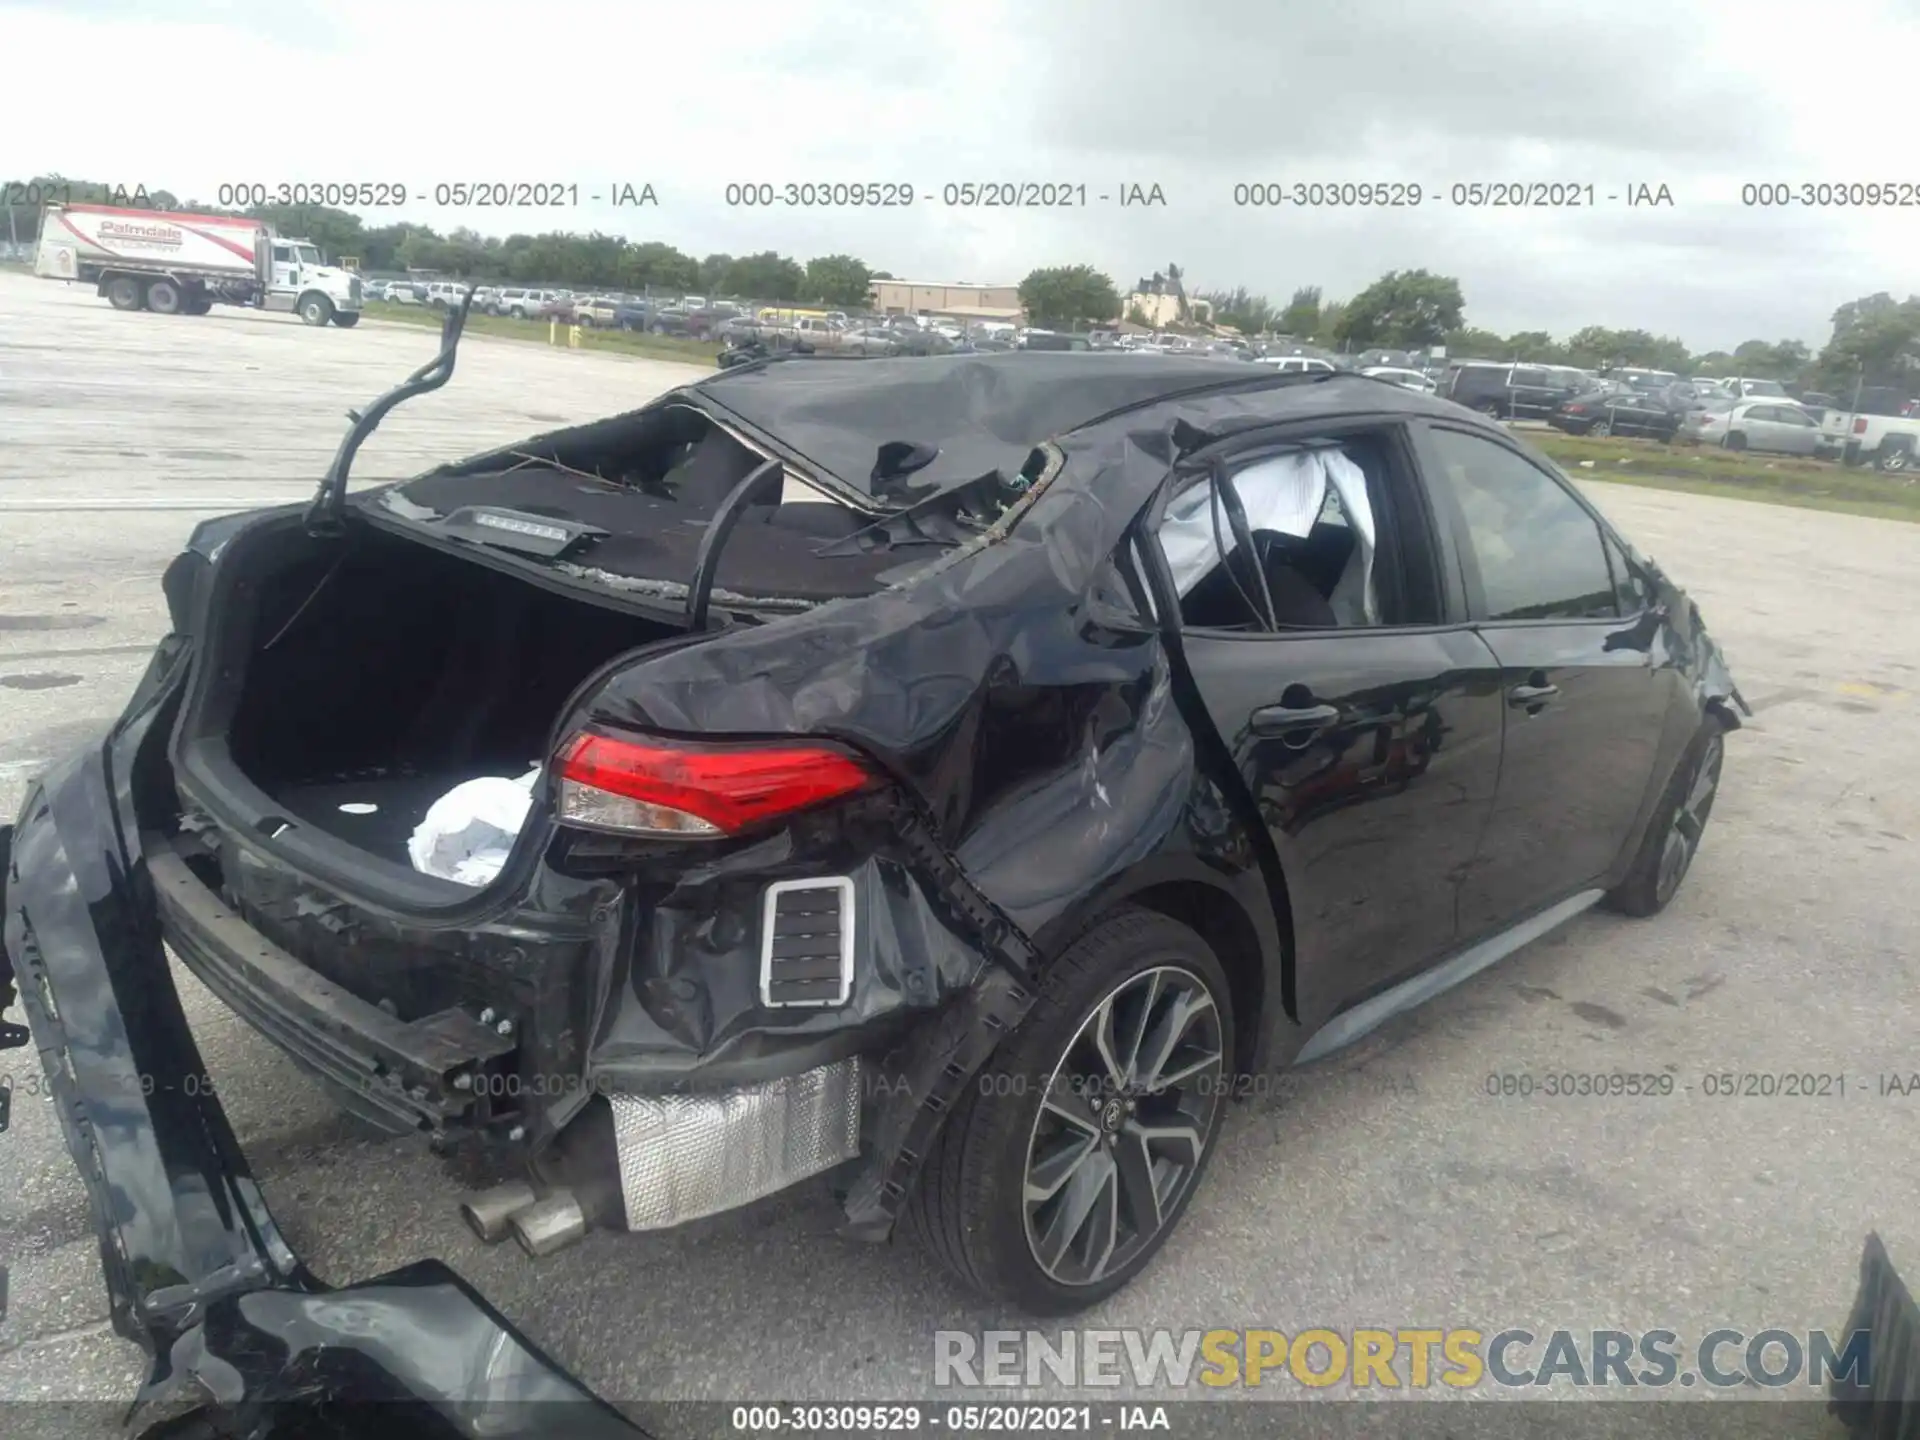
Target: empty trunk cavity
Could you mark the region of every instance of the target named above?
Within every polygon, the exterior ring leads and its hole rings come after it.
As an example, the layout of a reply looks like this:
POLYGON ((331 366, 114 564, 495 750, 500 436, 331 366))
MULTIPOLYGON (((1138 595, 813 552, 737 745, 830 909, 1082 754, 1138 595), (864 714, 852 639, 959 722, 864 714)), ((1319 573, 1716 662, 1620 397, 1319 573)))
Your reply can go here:
POLYGON ((517 777, 549 760, 545 750, 569 696, 593 671, 615 657, 676 633, 674 627, 549 590, 501 572, 357 525, 343 542, 323 544, 288 536, 252 583, 251 635, 236 685, 200 720, 217 735, 223 707, 229 761, 277 809, 262 824, 304 823, 390 861, 407 865, 407 840, 435 799, 460 782, 484 776, 517 777))

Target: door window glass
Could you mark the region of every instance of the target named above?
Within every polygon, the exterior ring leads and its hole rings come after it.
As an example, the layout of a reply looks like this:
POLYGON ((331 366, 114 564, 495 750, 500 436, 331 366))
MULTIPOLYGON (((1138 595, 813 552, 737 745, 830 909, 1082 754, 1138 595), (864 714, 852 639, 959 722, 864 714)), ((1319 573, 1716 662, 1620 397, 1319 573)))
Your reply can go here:
POLYGON ((1461 508, 1480 573, 1489 620, 1614 617, 1619 613, 1598 523, 1557 480, 1509 449, 1479 437, 1436 427, 1429 435, 1461 508))

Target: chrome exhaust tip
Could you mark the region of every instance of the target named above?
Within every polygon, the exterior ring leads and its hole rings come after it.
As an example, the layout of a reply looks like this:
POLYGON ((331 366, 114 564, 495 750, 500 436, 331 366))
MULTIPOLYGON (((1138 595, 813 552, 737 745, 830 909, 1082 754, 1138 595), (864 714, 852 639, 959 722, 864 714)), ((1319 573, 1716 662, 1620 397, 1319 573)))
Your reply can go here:
POLYGON ((588 1228, 587 1218, 570 1188, 558 1187, 533 1204, 513 1211, 508 1218, 508 1223, 517 1242, 528 1256, 538 1258, 551 1254, 583 1238, 588 1228))
POLYGON ((524 1181, 511 1181, 473 1195, 459 1205, 460 1216, 481 1241, 492 1245, 505 1238, 509 1230, 511 1221, 516 1214, 538 1203, 539 1198, 531 1184, 524 1181))

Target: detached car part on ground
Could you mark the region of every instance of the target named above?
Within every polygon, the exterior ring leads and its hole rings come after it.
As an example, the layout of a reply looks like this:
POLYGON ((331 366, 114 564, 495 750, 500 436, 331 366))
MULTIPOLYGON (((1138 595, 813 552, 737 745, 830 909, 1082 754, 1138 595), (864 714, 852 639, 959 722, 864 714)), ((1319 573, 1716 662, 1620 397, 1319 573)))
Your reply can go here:
POLYGON ((1242 364, 1068 355, 749 363, 615 416, 348 496, 351 456, 385 410, 451 374, 461 310, 436 361, 358 418, 314 504, 203 523, 164 579, 173 628, 108 736, 36 781, 7 840, 4 949, 96 1212, 115 1328, 153 1355, 152 1390, 189 1378, 229 1408, 343 1397, 427 1399, 457 1433, 478 1433, 470 1403, 569 1397, 575 1404, 486 1420, 493 1434, 622 1427, 437 1261, 335 1292, 288 1250, 208 1090, 162 946, 365 1120, 500 1160, 510 1177, 464 1206, 474 1230, 542 1254, 592 1226, 659 1229, 828 1174, 854 1236, 885 1239, 903 1218, 959 1277, 1031 1311, 1075 1311, 1114 1291, 1147 1265, 1196 1193, 1236 1075, 1319 1058, 1604 898, 1635 915, 1665 907, 1695 854, 1742 701, 1688 598, 1501 427, 1414 392, 1349 374, 1251 375, 1242 364), (497 879, 476 889, 412 869, 408 833, 449 785, 544 765, 529 817, 497 879))

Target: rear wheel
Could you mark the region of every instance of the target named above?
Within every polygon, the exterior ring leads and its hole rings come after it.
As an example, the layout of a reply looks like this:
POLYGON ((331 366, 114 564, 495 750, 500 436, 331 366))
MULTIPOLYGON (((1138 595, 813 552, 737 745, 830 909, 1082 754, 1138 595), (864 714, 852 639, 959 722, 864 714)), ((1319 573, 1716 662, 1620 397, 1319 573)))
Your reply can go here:
POLYGON ((106 295, 112 307, 125 311, 132 311, 142 308, 144 301, 144 292, 141 283, 132 277, 122 276, 111 279, 106 286, 106 295))
POLYGON ((146 297, 146 305, 152 312, 168 315, 180 314, 183 310, 184 298, 180 287, 169 279, 157 279, 148 286, 146 297))
POLYGON ((1478 407, 1483 414, 1495 420, 1500 420, 1504 418, 1504 408, 1498 401, 1488 401, 1478 407))
POLYGON ((1732 451, 1743 451, 1747 449, 1747 439, 1742 432, 1730 432, 1722 441, 1723 448, 1732 451))
POLYGON ((331 317, 333 324, 341 328, 353 328, 360 321, 360 314, 356 312, 336 312, 331 317))
POLYGON ((213 297, 203 292, 189 293, 185 300, 184 313, 195 316, 202 316, 210 313, 214 303, 213 297))
POLYGON ((332 303, 324 295, 312 294, 305 297, 300 301, 298 312, 303 322, 311 326, 319 326, 327 324, 334 314, 332 303))
POLYGON ((1588 435, 1599 438, 1606 438, 1613 433, 1611 423, 1605 420, 1598 420, 1589 428, 1588 435))
POLYGON ((927 1157, 907 1219, 924 1244, 956 1276, 984 1294, 1035 1313, 1067 1313, 1083 1309, 1120 1289, 1144 1269, 1178 1224, 1214 1150, 1234 1062, 1230 991, 1221 963, 1198 934, 1165 916, 1124 908, 1089 931, 1053 964, 1034 1009, 956 1106, 927 1157))
POLYGON ((1913 466, 1914 458, 1908 450, 1901 448, 1883 448, 1876 457, 1876 466, 1882 473, 1903 473, 1913 466))
POLYGON ((1639 918, 1660 913, 1678 892, 1696 854, 1717 794, 1724 762, 1724 726, 1714 715, 1707 716, 1678 764, 1624 881, 1605 897, 1609 908, 1639 918))

